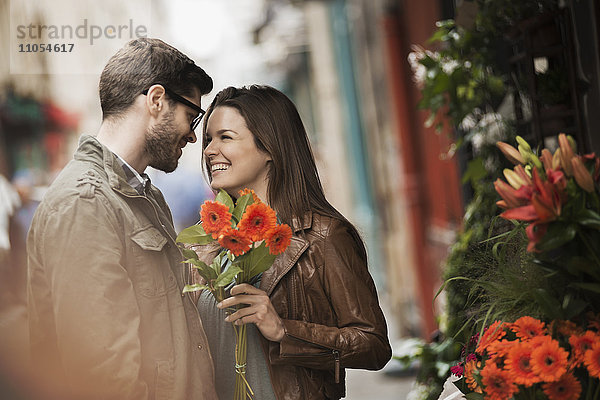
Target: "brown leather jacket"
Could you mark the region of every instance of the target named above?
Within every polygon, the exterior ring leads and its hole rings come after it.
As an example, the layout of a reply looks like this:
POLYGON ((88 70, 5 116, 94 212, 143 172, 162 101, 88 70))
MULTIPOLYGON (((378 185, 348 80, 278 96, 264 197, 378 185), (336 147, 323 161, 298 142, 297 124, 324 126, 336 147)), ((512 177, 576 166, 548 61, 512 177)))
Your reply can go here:
MULTIPOLYGON (((284 325, 285 335, 280 343, 262 340, 273 387, 278 400, 303 399, 338 399, 345 396, 345 368, 354 368, 374 370, 381 369, 391 357, 391 349, 387 336, 387 326, 378 302, 376 290, 365 259, 357 247, 346 222, 312 213, 306 215, 304 226, 295 223, 291 244, 284 253, 277 257, 272 267, 263 274, 260 287, 268 294, 284 325)), ((199 251, 205 261, 212 259, 218 250, 213 245, 199 251)))

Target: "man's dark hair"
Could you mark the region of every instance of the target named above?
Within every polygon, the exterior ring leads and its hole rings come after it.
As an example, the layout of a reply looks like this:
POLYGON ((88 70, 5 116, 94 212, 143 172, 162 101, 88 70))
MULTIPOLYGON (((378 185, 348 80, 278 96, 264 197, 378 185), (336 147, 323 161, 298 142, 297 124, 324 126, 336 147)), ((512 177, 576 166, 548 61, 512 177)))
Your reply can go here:
POLYGON ((212 91, 213 82, 203 69, 198 66, 188 57, 173 47, 158 39, 140 38, 131 41, 110 58, 100 77, 99 90, 100 101, 103 114, 103 120, 109 117, 118 117, 129 108, 137 96, 154 84, 161 84, 181 95, 192 96, 196 87, 202 96, 212 91))

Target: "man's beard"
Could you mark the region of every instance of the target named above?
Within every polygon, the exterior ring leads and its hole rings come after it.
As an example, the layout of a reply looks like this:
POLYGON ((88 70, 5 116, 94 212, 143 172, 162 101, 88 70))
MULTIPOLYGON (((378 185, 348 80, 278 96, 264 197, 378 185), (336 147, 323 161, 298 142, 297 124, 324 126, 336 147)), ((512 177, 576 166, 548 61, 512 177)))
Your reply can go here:
POLYGON ((172 172, 177 168, 179 156, 177 150, 179 147, 178 143, 180 139, 176 136, 175 132, 174 113, 167 114, 164 120, 149 129, 146 136, 144 152, 150 156, 149 166, 167 173, 172 172))

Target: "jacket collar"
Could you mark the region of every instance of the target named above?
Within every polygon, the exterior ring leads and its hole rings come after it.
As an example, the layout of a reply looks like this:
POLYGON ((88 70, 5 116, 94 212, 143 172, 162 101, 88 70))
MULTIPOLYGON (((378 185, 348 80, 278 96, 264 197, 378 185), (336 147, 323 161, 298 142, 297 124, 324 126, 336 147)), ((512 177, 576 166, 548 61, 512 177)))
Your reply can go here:
POLYGON ((303 223, 297 218, 292 219, 292 227, 293 231, 296 235, 292 236, 290 244, 284 253, 280 254, 275 260, 270 269, 264 272, 261 279, 260 288, 270 295, 279 281, 284 277, 296 263, 300 257, 309 246, 309 242, 303 237, 297 234, 302 231, 311 228, 312 224, 312 211, 305 212, 303 223))
POLYGON ((301 232, 299 231, 310 229, 312 225, 312 211, 308 211, 304 214, 303 223, 299 218, 295 217, 293 218, 291 223, 293 232, 296 233, 301 232))
POLYGON ((94 137, 90 135, 82 135, 79 141, 79 146, 75 154, 74 158, 80 160, 92 160, 97 163, 100 167, 104 169, 107 175, 109 184, 112 188, 126 195, 135 196, 139 196, 138 191, 133 188, 129 183, 126 175, 121 164, 116 155, 94 137))

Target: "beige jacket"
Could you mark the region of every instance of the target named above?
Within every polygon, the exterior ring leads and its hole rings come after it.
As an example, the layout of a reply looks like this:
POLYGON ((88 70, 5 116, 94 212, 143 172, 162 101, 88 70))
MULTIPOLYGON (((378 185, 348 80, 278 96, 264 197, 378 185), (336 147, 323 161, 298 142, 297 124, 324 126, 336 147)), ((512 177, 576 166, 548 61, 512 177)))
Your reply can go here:
POLYGON ((181 254, 174 240, 176 236, 170 211, 159 190, 151 186, 144 197, 127 184, 123 170, 112 153, 91 136, 83 136, 74 157, 51 186, 36 212, 28 237, 28 306, 33 366, 38 367, 40 388, 58 398, 96 399, 168 399, 172 400, 203 399, 216 399, 212 361, 195 304, 180 292, 185 280, 181 254))

